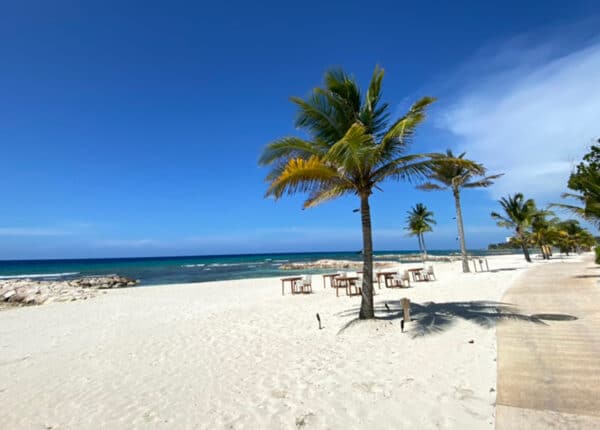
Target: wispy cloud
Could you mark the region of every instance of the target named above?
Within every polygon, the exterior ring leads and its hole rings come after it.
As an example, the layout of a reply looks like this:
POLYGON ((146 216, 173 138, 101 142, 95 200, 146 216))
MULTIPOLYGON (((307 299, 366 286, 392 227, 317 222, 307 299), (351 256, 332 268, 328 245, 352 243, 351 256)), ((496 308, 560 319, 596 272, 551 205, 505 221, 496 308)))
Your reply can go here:
POLYGON ((104 239, 102 240, 98 240, 92 243, 97 247, 116 248, 140 248, 152 246, 157 246, 161 244, 159 241, 151 239, 104 239))
POLYGON ((0 227, 0 236, 21 236, 25 237, 46 236, 65 236, 70 235, 73 233, 67 230, 55 228, 35 227, 0 227))
POLYGON ((600 41, 596 40, 566 50, 563 42, 548 42, 532 46, 523 46, 523 40, 514 41, 504 47, 482 53, 479 59, 460 69, 460 74, 468 80, 459 92, 455 103, 447 108, 439 125, 457 137, 459 150, 467 151, 469 157, 484 163, 492 172, 503 172, 507 174, 491 189, 494 197, 520 191, 545 201, 558 199, 559 193, 565 190, 567 178, 573 166, 587 150, 591 143, 600 136, 600 41))

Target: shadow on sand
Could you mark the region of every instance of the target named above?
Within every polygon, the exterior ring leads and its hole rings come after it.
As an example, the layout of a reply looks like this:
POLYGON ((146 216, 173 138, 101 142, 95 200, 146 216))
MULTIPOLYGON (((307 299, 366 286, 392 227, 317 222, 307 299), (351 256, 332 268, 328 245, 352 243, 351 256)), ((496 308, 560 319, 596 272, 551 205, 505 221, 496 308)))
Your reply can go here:
POLYGON ((517 268, 500 268, 491 270, 489 271, 493 273, 504 271, 513 271, 520 270, 517 268))
MULTIPOLYGON (((493 328, 499 320, 517 320, 542 325, 547 325, 543 320, 554 321, 567 321, 576 320, 578 317, 562 314, 541 314, 527 315, 519 313, 514 305, 500 302, 488 301, 470 301, 466 302, 447 302, 443 303, 427 302, 422 304, 410 303, 411 323, 406 327, 413 338, 442 332, 447 329, 455 322, 460 319, 470 321, 485 328, 493 328)), ((403 316, 401 300, 385 301, 385 304, 375 306, 376 318, 380 320, 401 320, 403 316)), ((341 317, 355 315, 360 309, 356 307, 339 313, 341 317)), ((339 334, 360 320, 356 318, 347 323, 340 329, 339 334)))

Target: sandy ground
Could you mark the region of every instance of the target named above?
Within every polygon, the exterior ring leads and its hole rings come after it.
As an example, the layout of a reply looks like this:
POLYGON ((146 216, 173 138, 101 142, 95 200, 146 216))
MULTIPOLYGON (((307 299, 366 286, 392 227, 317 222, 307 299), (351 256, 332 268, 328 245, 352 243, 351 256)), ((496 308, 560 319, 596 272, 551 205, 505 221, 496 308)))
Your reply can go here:
MULTIPOLYGON (((345 325, 356 317, 360 297, 336 297, 333 288, 323 288, 320 276, 313 279, 313 295, 282 296, 279 278, 149 287, 113 291, 91 300, 0 311, 0 429, 218 429, 368 428, 372 429, 493 429, 494 423, 496 372, 496 342, 494 325, 477 316, 483 301, 498 301, 512 282, 525 273, 526 264, 519 255, 489 258, 491 272, 460 274, 460 263, 435 263, 438 281, 413 284, 413 289, 377 289, 376 303, 380 320, 345 325), (400 320, 382 306, 386 302, 394 312, 403 296, 414 302, 418 320, 407 325, 408 332, 400 333, 400 320), (318 311, 324 324, 319 331, 315 315, 318 311), (433 300, 437 305, 422 306, 433 300)), ((554 264, 537 261, 533 265, 554 264)))

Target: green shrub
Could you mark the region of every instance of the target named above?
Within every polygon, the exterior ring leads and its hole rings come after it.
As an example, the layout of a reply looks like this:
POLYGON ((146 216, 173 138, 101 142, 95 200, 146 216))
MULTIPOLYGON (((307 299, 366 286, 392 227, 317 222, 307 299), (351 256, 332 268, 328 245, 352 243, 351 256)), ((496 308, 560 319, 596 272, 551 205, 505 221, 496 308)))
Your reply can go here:
POLYGON ((596 264, 600 264, 600 246, 596 246, 595 249, 595 262, 596 264))

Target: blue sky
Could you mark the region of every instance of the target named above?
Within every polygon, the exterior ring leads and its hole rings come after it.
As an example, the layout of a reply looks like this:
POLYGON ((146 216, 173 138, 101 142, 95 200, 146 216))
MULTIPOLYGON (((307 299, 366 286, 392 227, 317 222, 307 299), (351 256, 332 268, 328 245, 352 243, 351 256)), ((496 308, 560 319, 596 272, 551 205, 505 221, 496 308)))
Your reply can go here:
MULTIPOLYGON (((22 1, 3 4, 0 10, 0 123, 2 206, 0 213, 0 259, 167 255, 361 249, 360 221, 351 196, 304 212, 300 196, 275 201, 264 199, 266 171, 256 165, 263 146, 277 137, 298 133, 293 124, 295 111, 288 96, 303 96, 320 83, 325 69, 341 65, 365 86, 376 63, 385 68, 384 97, 399 115, 420 96, 431 95, 440 98, 414 142, 413 151, 463 150, 495 172, 507 173, 493 189, 462 194, 468 247, 479 248, 504 239, 508 232, 495 226, 489 216, 499 196, 520 190, 542 203, 557 201, 572 167, 597 135, 600 106, 600 8, 595 1, 463 2, 266 2, 72 2, 22 1)), ((372 200, 375 248, 380 249, 415 249, 417 242, 403 231, 406 210, 419 201, 434 210, 438 225, 426 238, 430 248, 457 249, 453 202, 450 193, 424 193, 405 183, 388 183, 372 200)))

